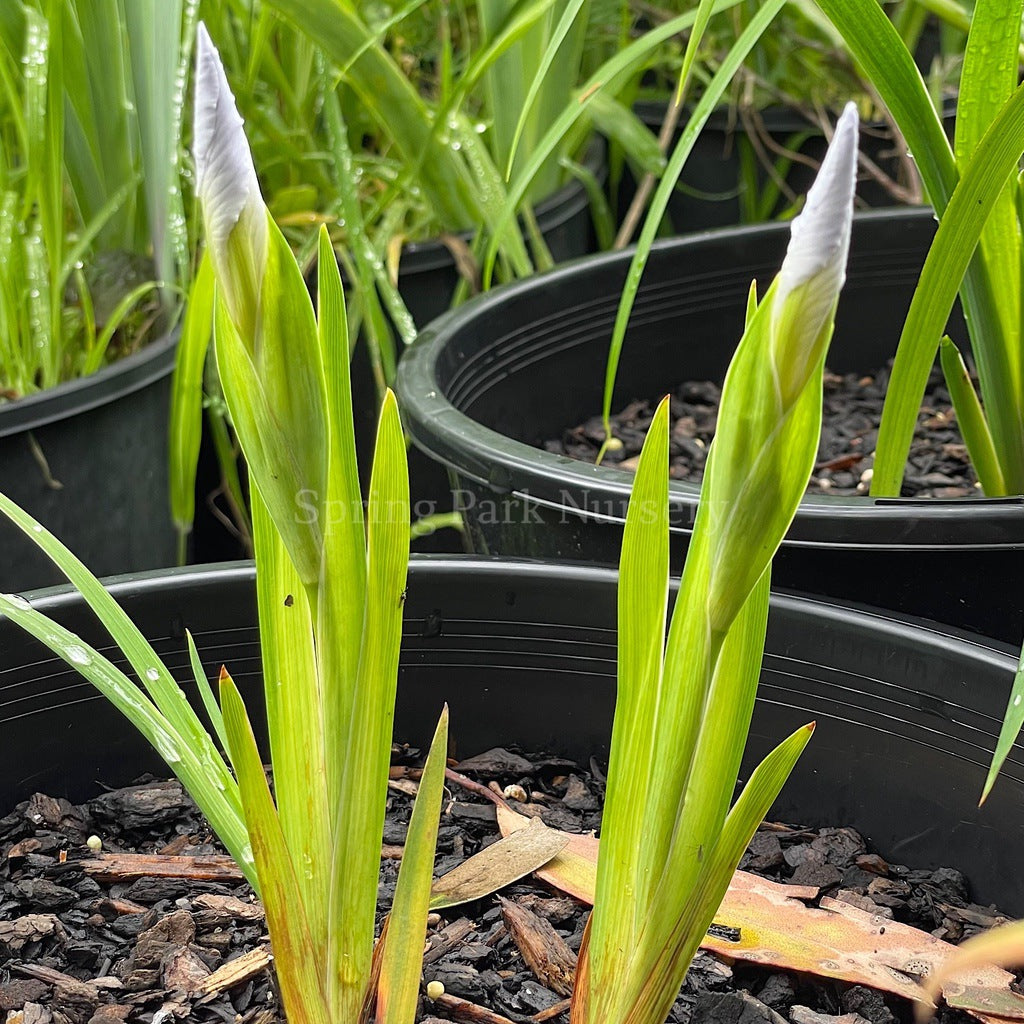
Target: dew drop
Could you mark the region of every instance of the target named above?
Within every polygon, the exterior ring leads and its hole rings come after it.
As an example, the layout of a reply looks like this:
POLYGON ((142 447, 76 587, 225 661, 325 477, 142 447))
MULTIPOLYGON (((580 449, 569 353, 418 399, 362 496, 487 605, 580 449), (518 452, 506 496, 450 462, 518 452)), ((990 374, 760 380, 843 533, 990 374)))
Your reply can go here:
POLYGON ((155 667, 149 667, 145 673, 146 679, 151 682, 155 682, 159 680, 160 676, 159 670, 155 667))
POLYGON ((168 737, 159 732, 154 735, 153 740, 159 754, 169 765, 181 762, 181 755, 175 742, 168 737))
POLYGON ((67 647, 65 652, 68 660, 77 665, 84 666, 89 665, 92 660, 88 652, 82 647, 76 645, 72 645, 67 647))

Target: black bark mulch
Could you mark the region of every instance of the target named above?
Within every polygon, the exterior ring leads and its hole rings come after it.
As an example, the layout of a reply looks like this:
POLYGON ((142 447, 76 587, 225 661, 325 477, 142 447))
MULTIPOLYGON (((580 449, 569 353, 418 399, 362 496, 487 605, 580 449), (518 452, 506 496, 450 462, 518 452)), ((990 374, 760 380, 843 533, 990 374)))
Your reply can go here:
MULTIPOLYGON (((825 374, 822 435, 808 493, 839 495, 867 494, 889 373, 888 368, 866 376, 825 374)), ((903 497, 957 498, 980 495, 971 463, 961 436, 941 371, 936 367, 931 376, 919 416, 901 493, 903 497)), ((674 479, 699 483, 717 420, 721 389, 720 382, 683 382, 671 394, 670 476, 674 479)), ((634 400, 612 417, 613 434, 623 445, 606 453, 604 463, 633 470, 660 397, 634 400)), ((599 415, 566 430, 560 439, 545 442, 545 450, 594 463, 605 436, 599 415)))
MULTIPOLYGON (((260 952, 268 945, 261 908, 244 881, 146 877, 106 883, 83 871, 82 862, 94 855, 86 840, 100 836, 104 854, 133 852, 197 857, 223 852, 178 782, 147 781, 76 806, 58 798, 36 795, 0 819, 0 1015, 17 1024, 167 1024, 177 1021, 271 1024, 282 1019, 272 973, 260 952), (241 976, 226 988, 212 985, 230 963, 241 976)), ((971 904, 968 885, 958 869, 923 871, 885 862, 850 828, 811 830, 774 825, 759 830, 740 866, 770 878, 823 887, 821 892, 955 941, 1002 920, 994 909, 971 904)), ((669 1017, 672 1024, 786 1024, 909 1024, 912 1015, 906 1002, 862 987, 721 961, 701 952, 669 1017)), ((544 984, 529 970, 505 923, 500 901, 493 897, 431 917, 423 982, 442 981, 447 994, 484 1007, 480 1021, 568 1021, 565 1013, 550 1014, 564 997, 544 984)), ((459 769, 482 783, 493 782, 552 827, 579 833, 598 829, 604 777, 562 760, 494 750, 462 763, 459 769)), ((436 869, 441 874, 498 838, 493 805, 453 785, 440 827, 436 869)), ((588 909, 540 882, 525 880, 503 890, 501 896, 545 919, 571 950, 578 950, 588 909)), ((412 801, 397 787, 390 795, 384 844, 402 845, 412 801)), ((380 885, 381 906, 387 907, 392 896, 399 861, 383 858, 380 885)), ((448 1009, 423 997, 422 1021, 452 1019, 448 1009)), ((941 1024, 966 1024, 966 1015, 943 1009, 941 1024)))

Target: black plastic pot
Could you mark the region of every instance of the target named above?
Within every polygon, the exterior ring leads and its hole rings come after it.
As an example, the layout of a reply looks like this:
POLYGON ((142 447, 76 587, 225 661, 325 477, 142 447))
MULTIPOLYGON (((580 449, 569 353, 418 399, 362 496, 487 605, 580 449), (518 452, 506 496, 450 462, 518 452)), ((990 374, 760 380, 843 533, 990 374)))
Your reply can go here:
MULTIPOLYGON (((995 901, 1005 911, 1024 914, 1024 877, 1018 869, 1024 834, 1024 749, 1015 748, 989 802, 979 811, 977 800, 1013 675, 1015 661, 1006 648, 922 627, 897 618, 789 597, 774 597, 762 683, 743 772, 792 729, 816 719, 817 730, 771 816, 810 825, 851 825, 864 833, 887 859, 920 867, 955 866, 966 872, 979 902, 995 901)), ((606 758, 615 692, 615 572, 587 567, 427 558, 414 561, 409 582, 395 737, 423 746, 444 700, 451 707, 454 753, 461 758, 501 744, 554 752, 582 761, 606 758)), ((125 721, 74 671, 9 623, 0 621, 0 814, 35 791, 81 800, 162 766, 125 721)), ((190 678, 183 631, 188 625, 211 674, 225 662, 258 718, 261 684, 252 567, 237 564, 117 580, 111 588, 180 679, 190 678)), ((32 602, 109 652, 96 621, 74 594, 49 594, 32 602)))
MULTIPOLYGON (((170 384, 178 336, 172 335, 153 342, 139 352, 87 376, 0 407, 0 489, 46 526, 99 575, 164 567, 175 563, 175 535, 170 519, 168 488, 167 431, 170 384)), ((4 519, 0 524, 0 563, 6 590, 48 586, 64 579, 24 535, 4 519)))
MULTIPOLYGON (((746 195, 752 178, 759 190, 771 185, 776 162, 787 152, 794 153, 781 178, 789 194, 783 193, 767 217, 777 216, 791 205, 794 197, 806 194, 828 145, 821 128, 790 108, 776 107, 758 112, 759 131, 751 134, 737 115, 724 108, 714 112, 696 141, 673 192, 666 215, 677 234, 737 225, 752 219, 743 212, 757 197, 746 195)), ((860 150, 880 171, 903 189, 910 185, 889 127, 881 123, 862 123, 860 134, 860 150)), ((893 191, 862 167, 856 191, 860 205, 872 208, 891 206, 899 201, 893 191)), ((659 133, 668 109, 665 101, 641 101, 633 109, 652 132, 659 133)), ((618 197, 620 220, 636 192, 636 182, 627 166, 622 177, 618 197)), ((672 141, 678 141, 680 129, 672 141)))
MULTIPOLYGON (((398 381, 403 418, 417 445, 454 471, 475 552, 617 564, 632 474, 548 453, 537 447, 600 411, 607 348, 630 255, 626 252, 595 257, 492 293, 433 323, 403 360, 398 381)), ((892 500, 814 496, 804 500, 776 561, 773 579, 781 587, 893 608, 1019 644, 1024 630, 1024 499, 892 500)), ((634 310, 618 376, 615 409, 635 398, 656 396, 687 380, 721 380, 742 331, 745 297, 752 277, 766 285, 777 271, 787 245, 787 225, 765 225, 673 240, 654 247, 634 310)), ((846 284, 842 296, 828 365, 838 372, 874 372, 892 356, 935 223, 929 210, 906 209, 857 216, 846 284)), ((673 481, 670 492, 675 533, 688 537, 699 495, 696 485, 673 481)), ((966 340, 959 313, 948 326, 954 340, 966 340)), ((682 542, 675 547, 677 569, 686 550, 682 542)))

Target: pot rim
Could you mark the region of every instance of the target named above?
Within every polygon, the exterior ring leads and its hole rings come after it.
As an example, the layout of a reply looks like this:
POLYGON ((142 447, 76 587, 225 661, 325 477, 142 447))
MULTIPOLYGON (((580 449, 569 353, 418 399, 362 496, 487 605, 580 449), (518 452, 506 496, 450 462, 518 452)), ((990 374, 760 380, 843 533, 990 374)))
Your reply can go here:
MULTIPOLYGON (((631 473, 611 467, 599 467, 545 451, 504 435, 463 413, 446 397, 437 371, 442 350, 457 341, 461 331, 483 319, 496 318, 495 310, 528 296, 535 282, 573 287, 576 276, 628 265, 633 248, 574 260, 532 278, 506 284, 475 298, 431 323, 402 357, 398 374, 398 394, 407 428, 418 448, 462 476, 499 492, 584 519, 621 526, 633 479, 631 473), (565 504, 566 492, 597 498, 597 511, 565 504)), ((1024 495, 1005 498, 915 499, 808 495, 802 500, 784 545, 797 547, 855 549, 974 550, 1024 548, 1024 495)), ((686 259, 699 266, 702 246, 730 233, 747 245, 788 231, 788 224, 774 223, 708 231, 655 242, 651 255, 686 259)), ((697 485, 671 480, 669 493, 674 533, 689 534, 699 494, 697 485)), ((930 207, 856 214, 854 223, 916 222, 934 217, 930 207)))
POLYGON ((101 368, 92 374, 67 381, 50 388, 0 406, 0 438, 32 430, 60 420, 69 419, 79 414, 116 401, 122 397, 140 390, 171 374, 174 368, 180 328, 176 328, 145 345, 138 351, 101 368))
MULTIPOLYGON (((1012 644, 953 626, 892 610, 851 601, 772 588, 771 608, 872 631, 882 642, 885 638, 912 633, 919 644, 944 649, 967 646, 975 656, 1015 671, 1019 652, 1012 644)), ((461 577, 487 578, 513 586, 524 581, 554 580, 592 584, 617 585, 618 568, 581 562, 529 558, 439 553, 410 554, 410 577, 449 579, 461 577)), ((100 580, 103 586, 118 602, 158 592, 169 585, 178 590, 192 586, 215 586, 223 582, 249 581, 255 587, 256 568, 253 560, 234 561, 172 567, 110 576, 100 580)), ((35 609, 50 614, 70 604, 84 603, 84 598, 71 583, 21 592, 35 609)), ((673 595, 678 588, 679 578, 674 576, 669 585, 673 595)))

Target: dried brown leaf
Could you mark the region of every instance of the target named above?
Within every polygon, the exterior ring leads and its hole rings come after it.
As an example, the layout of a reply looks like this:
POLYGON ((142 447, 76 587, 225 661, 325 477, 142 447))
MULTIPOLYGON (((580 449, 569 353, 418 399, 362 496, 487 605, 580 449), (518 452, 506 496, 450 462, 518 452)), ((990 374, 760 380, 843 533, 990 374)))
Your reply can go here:
POLYGON ((486 896, 537 870, 562 851, 569 841, 567 834, 547 827, 538 819, 524 819, 526 825, 476 854, 434 882, 430 904, 431 909, 435 910, 453 906, 486 896))

